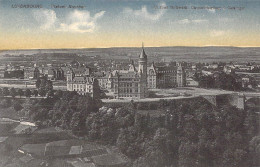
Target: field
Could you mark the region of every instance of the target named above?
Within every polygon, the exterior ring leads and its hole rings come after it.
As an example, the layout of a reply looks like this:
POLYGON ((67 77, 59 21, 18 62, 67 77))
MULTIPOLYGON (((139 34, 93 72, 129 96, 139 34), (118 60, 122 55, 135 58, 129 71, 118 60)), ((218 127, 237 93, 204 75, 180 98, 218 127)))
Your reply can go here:
MULTIPOLYGON (((166 61, 178 61, 199 62, 203 62, 226 61, 224 62, 235 61, 244 63, 247 62, 254 62, 259 63, 260 61, 259 54, 260 56, 260 48, 256 47, 145 47, 145 51, 149 57, 149 61, 159 61, 163 59, 166 61)), ((38 50, 40 49, 32 50, 20 50, 0 51, 0 62, 18 62, 22 64, 28 64, 28 62, 33 63, 36 59, 38 62, 49 63, 61 63, 70 62, 73 58, 77 58, 77 60, 84 61, 90 60, 90 57, 98 56, 102 59, 137 59, 140 52, 140 48, 91 48, 87 49, 68 49, 38 50)))

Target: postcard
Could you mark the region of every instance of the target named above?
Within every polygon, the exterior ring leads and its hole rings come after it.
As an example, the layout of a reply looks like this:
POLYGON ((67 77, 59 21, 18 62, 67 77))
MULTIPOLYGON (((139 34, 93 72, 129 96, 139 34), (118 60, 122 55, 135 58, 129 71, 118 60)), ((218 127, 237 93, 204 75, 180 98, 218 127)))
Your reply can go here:
POLYGON ((260 167, 260 19, 260 1, 254 0, 81 0, 0 0, 0 167, 9 167, 13 166, 26 167, 194 167, 260 167))

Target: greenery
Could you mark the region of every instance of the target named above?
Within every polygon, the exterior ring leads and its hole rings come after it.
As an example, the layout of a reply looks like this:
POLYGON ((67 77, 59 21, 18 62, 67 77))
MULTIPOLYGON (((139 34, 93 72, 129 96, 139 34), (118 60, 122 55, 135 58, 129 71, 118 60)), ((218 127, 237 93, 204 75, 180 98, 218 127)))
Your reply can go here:
POLYGON ((198 98, 181 100, 161 100, 157 102, 136 103, 132 101, 128 104, 112 104, 104 106, 99 99, 94 99, 89 96, 83 96, 79 95, 75 92, 57 91, 46 98, 21 99, 5 98, 1 102, 0 107, 7 108, 13 106, 16 111, 26 116, 41 127, 51 126, 55 126, 72 131, 74 135, 84 137, 88 140, 118 147, 121 152, 128 156, 132 160, 129 166, 140 167, 162 167, 166 166, 179 167, 188 167, 192 166, 203 167, 238 167, 259 166, 259 143, 260 139, 259 135, 259 115, 252 109, 246 111, 227 105, 219 107, 213 106, 202 98, 198 98), (141 110, 150 110, 157 109, 163 114, 151 115, 148 112, 138 112, 141 110))
MULTIPOLYGON (((199 87, 208 88, 218 88, 226 90, 239 91, 244 89, 242 86, 242 82, 240 78, 237 75, 233 74, 227 74, 223 72, 221 73, 217 73, 213 75, 205 76, 198 73, 195 73, 194 78, 199 83, 199 87)), ((254 87, 258 86, 257 85, 256 83, 252 81, 252 83, 249 83, 254 87)))
POLYGON ((49 79, 45 76, 41 76, 43 77, 39 77, 36 82, 35 84, 37 89, 38 89, 38 94, 43 97, 47 95, 51 95, 50 94, 52 95, 53 91, 52 93, 53 89, 53 85, 51 80, 47 80, 49 79))

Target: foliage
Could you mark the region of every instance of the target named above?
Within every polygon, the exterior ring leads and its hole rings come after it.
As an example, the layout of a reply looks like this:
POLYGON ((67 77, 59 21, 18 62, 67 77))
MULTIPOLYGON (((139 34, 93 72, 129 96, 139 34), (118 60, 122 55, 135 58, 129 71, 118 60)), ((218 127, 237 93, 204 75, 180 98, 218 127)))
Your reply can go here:
MULTIPOLYGON (((153 104, 149 103, 138 103, 132 102, 126 105, 116 104, 101 107, 99 101, 88 96, 83 96, 79 95, 75 92, 55 92, 54 96, 41 99, 26 99, 22 111, 32 120, 43 126, 57 126, 66 129, 70 129, 75 135, 84 136, 90 141, 117 146, 121 152, 128 156, 132 161, 134 167, 158 167, 162 166, 185 167, 195 166, 202 167, 206 167, 210 166, 215 167, 245 167, 255 165, 259 165, 256 155, 259 155, 259 136, 255 138, 259 132, 259 117, 256 112, 251 110, 247 112, 228 105, 216 108, 202 98, 179 100, 162 100, 153 104), (157 108, 165 114, 159 115, 141 114, 137 109, 148 108, 157 108)), ((5 104, 11 104, 6 101, 5 104)))
POLYGON ((200 87, 207 88, 218 88, 226 90, 230 90, 235 91, 242 90, 242 83, 238 80, 236 75, 233 74, 217 73, 211 76, 207 76, 196 74, 195 73, 194 79, 198 81, 200 87))
POLYGON ((26 89, 25 94, 26 97, 31 97, 32 92, 31 91, 30 89, 26 89))
POLYGON ((5 96, 8 96, 10 93, 8 89, 9 88, 4 87, 2 92, 3 92, 4 97, 5 96))
POLYGON ((33 90, 33 94, 36 98, 38 95, 38 91, 37 90, 33 90))
POLYGON ((10 91, 10 95, 14 98, 17 94, 16 90, 13 88, 11 88, 10 91))
POLYGON ((13 109, 14 107, 15 111, 19 111, 23 108, 19 101, 15 101, 13 104, 13 109))
POLYGON ((5 98, 7 99, 1 100, 0 106, 3 108, 7 108, 11 107, 11 103, 12 104, 10 99, 9 98, 5 98))
POLYGON ((18 89, 18 91, 17 92, 21 99, 21 95, 22 97, 24 95, 24 91, 22 89, 18 89))
POLYGON ((54 96, 52 94, 54 93, 50 91, 53 91, 53 85, 51 80, 47 80, 49 79, 45 76, 41 76, 43 77, 39 77, 36 82, 35 84, 37 89, 38 89, 38 94, 43 97, 47 95, 45 94, 50 95, 54 96), (48 94, 49 93, 51 94, 48 94))

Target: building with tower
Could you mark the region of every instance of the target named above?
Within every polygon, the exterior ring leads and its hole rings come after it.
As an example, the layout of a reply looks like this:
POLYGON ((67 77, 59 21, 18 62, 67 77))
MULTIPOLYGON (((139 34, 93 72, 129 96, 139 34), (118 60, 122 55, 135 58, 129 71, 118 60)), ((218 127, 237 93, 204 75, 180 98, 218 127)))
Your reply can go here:
POLYGON ((82 67, 78 62, 74 60, 71 64, 70 69, 67 74, 67 90, 72 91, 76 91, 80 94, 91 93, 94 91, 94 87, 93 83, 97 81, 98 85, 101 89, 106 90, 115 98, 122 98, 141 99, 147 97, 148 93, 147 92, 148 89, 159 88, 165 88, 182 87, 186 85, 186 78, 185 71, 180 63, 173 66, 157 66, 153 63, 149 68, 148 65, 148 57, 145 52, 143 45, 142 49, 139 55, 138 62, 138 67, 136 68, 133 59, 131 62, 127 70, 116 70, 108 72, 108 71, 92 73, 91 70, 86 67, 82 67))
POLYGON ((147 56, 144 50, 144 47, 142 47, 142 50, 139 56, 138 65, 138 69, 136 69, 136 68, 133 61, 130 65, 129 70, 116 70, 110 73, 108 77, 107 87, 113 94, 115 99, 116 98, 145 98, 147 94, 147 56))

